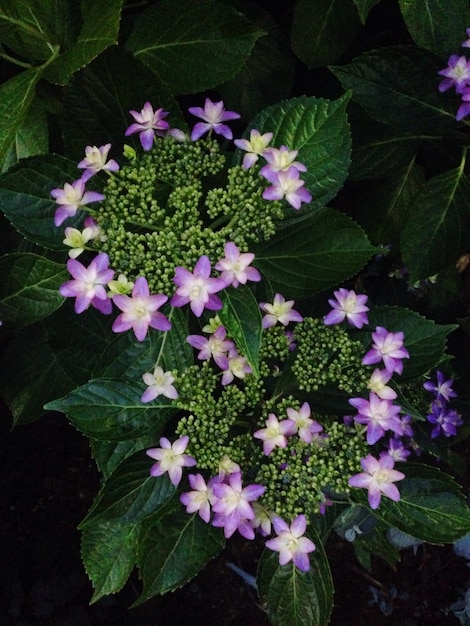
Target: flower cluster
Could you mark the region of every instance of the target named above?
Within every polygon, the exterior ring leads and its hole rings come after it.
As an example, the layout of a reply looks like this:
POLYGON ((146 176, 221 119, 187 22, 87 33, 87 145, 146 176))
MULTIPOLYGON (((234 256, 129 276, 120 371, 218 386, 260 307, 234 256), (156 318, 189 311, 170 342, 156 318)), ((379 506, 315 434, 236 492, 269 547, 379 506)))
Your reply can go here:
POLYGON ((460 415, 454 410, 448 408, 449 401, 457 396, 456 392, 452 389, 453 379, 446 380, 443 373, 437 370, 437 382, 428 381, 423 384, 424 389, 432 394, 433 398, 427 420, 433 426, 430 437, 435 438, 442 434, 446 437, 455 436, 457 433, 457 427, 461 426, 463 422, 460 415))
MULTIPOLYGON (((451 55, 448 60, 448 66, 437 73, 445 78, 439 83, 439 91, 443 92, 454 87, 457 94, 461 96, 462 102, 458 109, 455 120, 459 121, 466 117, 470 114, 470 62, 465 55, 451 55)), ((462 43, 462 47, 468 48, 470 39, 468 38, 462 43)), ((467 29, 467 36, 470 37, 470 29, 467 29)))

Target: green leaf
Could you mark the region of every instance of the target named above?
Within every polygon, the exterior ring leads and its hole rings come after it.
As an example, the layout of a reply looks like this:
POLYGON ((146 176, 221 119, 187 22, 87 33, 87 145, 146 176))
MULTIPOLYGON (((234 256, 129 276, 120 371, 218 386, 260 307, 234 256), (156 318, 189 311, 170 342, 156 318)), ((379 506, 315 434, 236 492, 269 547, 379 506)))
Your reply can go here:
POLYGON ((111 332, 111 321, 96 310, 87 311, 82 315, 76 315, 66 302, 59 310, 41 322, 23 330, 12 339, 4 353, 0 362, 0 390, 13 415, 14 424, 24 424, 35 420, 45 412, 44 404, 64 395, 77 386, 87 381, 95 362, 108 343, 111 332))
POLYGON ((470 510, 460 489, 451 477, 434 468, 406 463, 397 465, 397 469, 402 470, 407 477, 397 484, 401 497, 399 502, 394 502, 384 496, 381 500, 380 505, 374 514, 387 523, 412 536, 430 543, 451 543, 470 531, 470 510))
POLYGON ((338 60, 349 46, 358 32, 361 26, 356 8, 351 0, 296 0, 294 11, 291 35, 291 42, 293 51, 310 69, 323 66, 338 60))
POLYGON ((384 327, 391 332, 404 332, 404 345, 411 357, 403 361, 404 365, 402 379, 407 380, 424 375, 441 361, 446 349, 446 336, 459 326, 451 324, 445 325, 439 325, 408 309, 397 307, 376 307, 369 312, 369 326, 373 328, 380 326, 384 327))
POLYGON ((421 168, 415 165, 414 157, 402 171, 387 179, 370 182, 362 194, 359 194, 354 215, 357 220, 365 230, 373 243, 385 245, 389 244, 398 245, 400 234, 407 224, 415 208, 415 198, 424 183, 424 176, 421 168))
POLYGON ((413 200, 413 209, 410 213, 401 233, 401 248, 404 261, 408 268, 411 282, 431 276, 455 262, 458 257, 467 247, 467 235, 470 224, 470 183, 464 172, 463 163, 459 168, 445 172, 428 180, 426 184, 413 200))
POLYGON ((241 286, 236 289, 225 289, 222 295, 222 299, 224 304, 223 310, 219 311, 219 317, 243 355, 247 360, 255 374, 258 374, 259 351, 261 343, 262 334, 261 319, 261 312, 257 301, 251 290, 246 287, 241 286))
POLYGON ((3 83, 0 87, 0 163, 3 162, 8 152, 28 113, 28 110, 34 97, 36 85, 41 76, 41 68, 34 68, 23 72, 3 83))
POLYGON ((160 397, 152 403, 144 404, 139 400, 144 390, 144 384, 130 381, 107 379, 95 379, 75 389, 66 397, 50 402, 44 407, 48 410, 56 410, 65 413, 76 428, 89 437, 110 441, 117 441, 137 438, 158 430, 174 414, 175 410, 171 401, 160 397))
POLYGON ((162 594, 180 587, 192 578, 200 571, 207 561, 217 555, 224 548, 225 541, 221 530, 203 522, 197 514, 189 515, 182 509, 182 505, 177 501, 175 506, 167 514, 162 516, 151 526, 143 537, 140 545, 138 566, 143 583, 143 591, 141 595, 133 606, 139 605, 157 594, 162 594))
POLYGON ((273 290, 281 293, 287 298, 300 298, 308 296, 338 284, 359 271, 377 250, 370 243, 361 228, 350 218, 344 214, 325 207, 302 221, 296 222, 278 231, 276 235, 256 251, 256 265, 270 283, 273 290))
POLYGON ((155 441, 155 436, 160 433, 152 433, 152 434, 132 440, 128 440, 117 442, 112 442, 92 439, 90 443, 92 455, 104 479, 107 480, 116 468, 126 459, 138 452, 151 447, 155 441))
POLYGON ((98 146, 111 143, 113 147, 111 154, 119 161, 119 152, 125 141, 135 147, 141 146, 137 137, 124 137, 124 133, 132 120, 129 110, 140 110, 146 101, 150 101, 156 109, 161 107, 170 112, 168 120, 171 126, 186 129, 186 124, 176 101, 170 92, 167 85, 128 52, 119 46, 113 46, 107 50, 88 66, 76 74, 65 90, 63 118, 64 136, 68 154, 76 160, 83 158, 84 148, 91 143, 98 146))
POLYGON ((150 476, 150 469, 152 461, 141 451, 121 463, 104 484, 96 497, 90 510, 80 525, 81 529, 100 523, 113 520, 119 524, 130 523, 134 524, 141 521, 158 510, 174 494, 175 490, 167 475, 156 477, 150 476))
POLYGON ((18 128, 14 138, 2 162, 0 160, 0 171, 5 171, 14 165, 20 160, 28 157, 47 153, 49 148, 49 137, 46 113, 42 102, 39 98, 35 97, 30 105, 28 109, 27 114, 18 128))
MULTIPOLYGON (((76 164, 56 155, 43 155, 23 160, 11 170, 0 177, 0 208, 11 223, 24 237, 38 244, 51 249, 65 249, 63 242, 63 228, 57 228, 54 224, 55 203, 49 194, 53 188, 63 187, 65 183, 75 180, 77 176, 76 164)), ((68 221, 68 226, 77 226, 83 219, 83 213, 68 221)))
POLYGON ((234 77, 250 54, 257 39, 265 33, 255 27, 240 13, 226 4, 212 0, 200 0, 196 3, 189 0, 161 0, 158 4, 151 7, 141 13, 135 21, 132 32, 125 46, 166 83, 174 94, 190 94, 209 89, 234 77))
POLYGON ((137 542, 139 534, 139 524, 119 524, 115 522, 99 522, 89 526, 82 531, 81 554, 86 571, 94 587, 94 592, 91 602, 95 602, 104 596, 115 593, 121 590, 135 566, 137 553, 137 542))
POLYGON ((81 0, 82 25, 76 41, 72 47, 65 51, 45 69, 45 78, 54 83, 61 85, 67 84, 73 73, 84 67, 107 48, 113 44, 117 44, 121 11, 122 0, 81 0))
POLYGON ((454 0, 450 3, 446 0, 399 0, 400 9, 408 30, 416 45, 429 50, 444 58, 456 53, 464 36, 464 28, 470 21, 470 13, 467 0, 454 0))
POLYGON ((352 0, 356 6, 362 24, 365 24, 368 15, 371 10, 374 6, 380 2, 380 0, 352 0))
POLYGON ((265 11, 248 0, 238 0, 234 7, 241 10, 259 30, 263 30, 267 35, 257 39, 254 48, 236 75, 230 80, 218 86, 217 91, 226 103, 229 108, 238 112, 246 119, 251 119, 260 111, 269 105, 284 99, 290 95, 293 86, 295 69, 293 56, 281 30, 275 20, 265 11))
POLYGON ((291 562, 283 566, 279 565, 279 555, 266 549, 263 553, 258 566, 257 582, 259 594, 268 607, 268 616, 274 626, 327 626, 333 605, 333 585, 328 561, 321 542, 313 529, 309 527, 308 532, 315 544, 316 550, 309 555, 311 566, 308 572, 299 571, 291 562))
MULTIPOLYGON (((272 145, 286 145, 292 150, 298 150, 298 160, 307 166, 307 172, 301 174, 305 185, 314 197, 308 208, 317 209, 322 207, 335 196, 345 181, 350 163, 351 137, 346 112, 346 107, 349 100, 349 94, 345 94, 342 98, 334 101, 302 96, 285 101, 267 108, 254 118, 248 129, 255 128, 262 132, 273 132, 272 145)), ((239 152, 237 158, 242 158, 239 152)))
POLYGON ((61 306, 64 301, 58 290, 60 286, 67 278, 68 274, 63 264, 56 263, 46 258, 30 253, 17 253, 4 256, 0 258, 0 274, 2 278, 0 285, 0 320, 19 326, 25 326, 46 317, 61 306))
POLYGON ((441 68, 438 59, 425 51, 412 46, 391 46, 382 49, 365 53, 354 59, 350 64, 343 66, 333 66, 329 69, 341 83, 345 90, 352 90, 354 99, 373 119, 393 126, 396 131, 424 132, 437 133, 455 129, 455 101, 448 93, 442 94, 437 90, 437 73, 441 68))

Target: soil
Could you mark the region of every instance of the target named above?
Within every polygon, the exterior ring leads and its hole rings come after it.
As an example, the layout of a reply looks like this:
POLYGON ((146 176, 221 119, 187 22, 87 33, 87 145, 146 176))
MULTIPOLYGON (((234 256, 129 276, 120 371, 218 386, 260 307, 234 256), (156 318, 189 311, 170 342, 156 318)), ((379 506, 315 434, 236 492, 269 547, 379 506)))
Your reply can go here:
MULTIPOLYGON (((120 593, 90 605, 92 588, 80 562, 78 524, 84 516, 98 488, 99 476, 90 457, 87 441, 61 415, 51 414, 32 424, 9 431, 8 415, 2 421, 3 450, 0 459, 0 559, 0 626, 193 626, 269 626, 269 621, 253 589, 227 566, 228 560, 253 573, 253 554, 248 555, 236 545, 209 563, 197 577, 183 588, 171 594, 153 599, 141 607, 129 609, 139 594, 139 581, 135 575, 120 593)), ((395 571, 378 560, 372 575, 361 568, 353 557, 352 546, 333 538, 328 548, 336 587, 335 606, 330 626, 457 626, 459 621, 447 608, 458 599, 460 593, 470 581, 470 573, 463 559, 455 556, 449 547, 419 546, 415 554, 412 549, 402 550, 402 560, 395 571), (371 593, 370 586, 377 588, 378 600, 389 615, 384 615, 371 593)))

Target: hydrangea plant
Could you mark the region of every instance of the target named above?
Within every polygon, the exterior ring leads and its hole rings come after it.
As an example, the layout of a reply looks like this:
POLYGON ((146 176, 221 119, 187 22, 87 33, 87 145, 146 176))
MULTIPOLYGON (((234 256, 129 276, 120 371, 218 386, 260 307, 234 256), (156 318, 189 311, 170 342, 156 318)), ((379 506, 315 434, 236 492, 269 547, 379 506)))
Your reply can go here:
MULTIPOLYGON (((230 79, 230 62, 242 68, 261 33, 245 16, 225 4, 209 0, 193 5, 163 0, 132 21, 125 51, 108 53, 139 76, 135 58, 142 57, 163 81, 160 101, 145 79, 141 99, 126 103, 124 119, 89 124, 82 146, 69 132, 67 158, 56 155, 32 156, 7 169, 0 182, 0 207, 17 232, 36 245, 33 252, 15 252, 0 259, 7 276, 0 308, 6 331, 18 332, 8 344, 4 364, 26 344, 46 372, 47 389, 37 394, 27 365, 11 369, 9 390, 2 390, 18 424, 28 421, 27 412, 60 411, 90 440, 91 453, 102 476, 102 486, 81 526, 83 563, 95 589, 92 601, 120 591, 136 568, 143 585, 135 605, 186 584, 237 535, 256 548, 256 587, 273 624, 328 625, 334 600, 327 541, 333 532, 352 543, 362 564, 375 554, 394 564, 400 555, 389 539, 392 532, 402 532, 414 542, 451 543, 470 532, 470 509, 452 470, 448 448, 465 423, 445 338, 458 327, 444 318, 440 324, 383 294, 393 280, 416 298, 425 296, 440 279, 433 277, 464 251, 456 241, 437 247, 440 227, 454 224, 446 212, 427 241, 428 214, 445 195, 453 213, 463 213, 466 144, 457 168, 431 175, 414 195, 417 210, 406 220, 408 205, 390 206, 392 195, 422 175, 415 170, 435 146, 434 125, 444 142, 456 139, 454 124, 466 124, 466 104, 451 113, 444 93, 453 86, 464 102, 470 81, 466 57, 451 56, 444 71, 426 52, 429 32, 418 30, 409 3, 399 3, 411 37, 422 47, 402 46, 365 53, 348 64, 329 67, 346 91, 333 97, 299 95, 258 107, 253 116, 233 111, 223 98, 205 93, 230 79), (152 17, 179 40, 201 21, 208 10, 217 26, 229 23, 239 47, 224 57, 224 67, 212 67, 200 48, 200 67, 192 71, 194 55, 187 55, 181 77, 165 73, 169 58, 147 57, 146 38, 158 49, 158 35, 146 27, 152 17), (348 178, 366 182, 377 209, 372 219, 360 190, 355 212, 336 198, 348 178), (421 96, 421 113, 417 118, 407 93, 414 75, 432 82, 432 95, 421 96), (174 95, 202 93, 189 107, 181 110, 174 95), (385 107, 383 97, 391 90, 400 95, 385 107), (384 189, 380 202, 372 193, 378 180, 384 189), (418 153, 417 141, 430 143, 422 158, 418 153), (401 178, 407 158, 411 163, 406 181, 401 178), (403 146, 395 150, 396 123, 403 146), (37 324, 45 333, 31 337, 37 324)), ((296 2, 292 28, 293 48, 308 67, 316 57, 302 31, 303 15, 321 11, 308 2, 296 2)), ((65 56, 56 48, 41 67, 46 81, 66 81, 78 51, 65 56)), ((64 110, 87 92, 87 71, 65 93, 64 110)), ((356 20, 365 21, 374 3, 350 2, 356 20)), ((446 55, 452 38, 446 30, 446 55)))

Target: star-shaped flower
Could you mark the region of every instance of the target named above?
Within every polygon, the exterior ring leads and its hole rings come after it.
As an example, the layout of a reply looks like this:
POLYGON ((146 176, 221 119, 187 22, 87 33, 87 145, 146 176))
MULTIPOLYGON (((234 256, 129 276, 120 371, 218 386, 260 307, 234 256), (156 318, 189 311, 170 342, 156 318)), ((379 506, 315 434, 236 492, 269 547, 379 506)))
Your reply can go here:
POLYGON ((176 267, 173 281, 177 286, 177 290, 170 303, 173 306, 180 307, 188 303, 195 316, 200 317, 204 309, 217 310, 221 309, 223 305, 219 297, 214 294, 226 287, 226 284, 221 278, 211 278, 211 265, 209 259, 205 254, 197 260, 193 273, 182 267, 176 267))
POLYGON ((149 151, 153 145, 155 135, 163 136, 169 128, 169 124, 164 119, 168 114, 168 112, 164 112, 162 108, 158 108, 155 112, 150 102, 146 102, 143 107, 140 113, 133 110, 129 111, 135 121, 125 132, 125 137, 139 132, 139 139, 142 146, 145 151, 149 151))
POLYGON ((183 467, 191 467, 196 465, 196 460, 191 456, 184 453, 189 442, 189 437, 186 435, 176 440, 173 444, 165 437, 160 438, 160 448, 152 448, 147 450, 146 454, 153 459, 157 460, 157 463, 153 464, 150 470, 150 475, 154 477, 160 476, 167 472, 173 485, 178 486, 181 480, 183 467))
POLYGON ((54 219, 55 226, 60 226, 67 218, 75 216, 79 208, 91 203, 101 201, 105 199, 104 195, 100 193, 91 191, 85 191, 85 180, 79 179, 71 184, 65 183, 64 188, 59 188, 53 189, 50 193, 54 200, 59 205, 55 212, 54 219))
POLYGON ((259 131, 255 129, 251 129, 250 134, 250 139, 238 139, 234 140, 234 144, 240 149, 246 151, 243 160, 243 168, 248 169, 254 165, 262 154, 263 155, 267 147, 273 136, 273 133, 269 132, 261 135, 259 131))
POLYGON ((85 149, 85 158, 79 162, 77 167, 84 170, 81 179, 86 182, 95 174, 100 171, 115 172, 120 169, 119 164, 113 159, 107 160, 109 152, 111 148, 111 144, 109 143, 100 147, 92 146, 87 146, 85 149))
POLYGON ((236 288, 241 284, 245 284, 248 280, 256 282, 261 281, 261 276, 258 270, 250 266, 255 256, 253 253, 241 253, 238 247, 233 242, 227 242, 224 247, 225 258, 220 259, 216 264, 214 268, 222 272, 220 278, 225 282, 227 286, 230 285, 236 288))
POLYGON ((362 328, 363 325, 368 323, 367 311, 370 309, 365 305, 368 299, 367 295, 357 294, 352 290, 341 288, 333 293, 337 300, 329 299, 328 302, 334 308, 322 319, 325 325, 339 324, 346 319, 350 323, 357 328, 362 328))
POLYGON ((282 200, 284 197, 294 209, 299 210, 302 203, 309 203, 312 199, 311 193, 304 187, 305 183, 300 177, 297 167, 291 167, 287 170, 278 171, 270 170, 266 170, 264 176, 272 185, 263 191, 262 198, 269 200, 282 200))
POLYGON ((142 378, 144 382, 148 387, 141 397, 141 402, 146 403, 151 401, 162 395, 170 399, 174 399, 178 398, 178 393, 172 383, 175 381, 174 376, 169 372, 164 372, 162 368, 157 364, 154 369, 153 373, 147 372, 143 374, 142 378))
POLYGON ((387 370, 392 373, 394 372, 401 374, 403 370, 403 364, 402 360, 409 357, 409 352, 403 347, 404 333, 402 332, 393 333, 388 331, 383 327, 378 326, 372 334, 372 338, 374 342, 372 347, 363 358, 362 363, 367 365, 377 363, 382 360, 387 370))
POLYGON ((235 112, 225 110, 223 101, 213 102, 208 98, 206 98, 204 107, 189 107, 189 113, 205 121, 196 123, 191 134, 191 140, 195 141, 208 132, 213 130, 216 134, 221 135, 230 141, 233 136, 231 129, 226 125, 223 122, 240 118, 239 114, 235 112))
POLYGON ((291 321, 300 322, 304 319, 298 312, 293 309, 295 302, 292 300, 286 301, 284 297, 281 294, 277 293, 274 297, 273 303, 260 303, 260 308, 267 313, 262 320, 262 327, 265 329, 275 325, 279 322, 285 326, 291 321))
POLYGON ((372 509, 377 509, 380 503, 382 494, 395 501, 400 501, 400 494, 394 482, 404 479, 405 475, 401 472, 394 469, 394 459, 385 452, 378 460, 369 454, 365 458, 361 459, 361 466, 364 472, 351 476, 348 482, 350 486, 355 487, 368 489, 368 498, 369 504, 372 509))
POLYGON ((67 263, 67 268, 74 279, 61 285, 59 292, 65 297, 75 297, 75 311, 79 314, 88 309, 90 305, 96 308, 105 314, 111 313, 112 307, 111 301, 107 295, 106 288, 107 283, 111 281, 114 275, 114 271, 109 268, 109 256, 105 253, 99 253, 91 262, 87 268, 75 259, 69 259, 67 263))
POLYGON ((272 522, 278 537, 266 541, 266 547, 274 551, 279 552, 279 561, 280 565, 284 565, 292 561, 296 567, 302 571, 309 571, 310 565, 308 554, 312 552, 316 549, 315 545, 308 537, 304 537, 306 530, 306 519, 304 515, 298 515, 292 522, 290 526, 283 520, 279 517, 275 517, 272 522))

